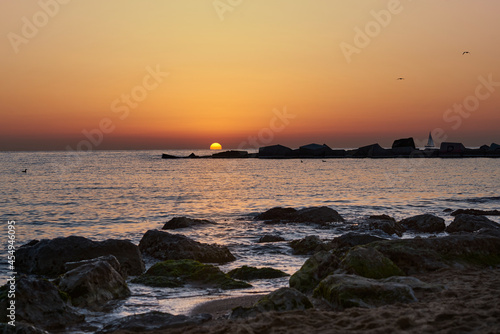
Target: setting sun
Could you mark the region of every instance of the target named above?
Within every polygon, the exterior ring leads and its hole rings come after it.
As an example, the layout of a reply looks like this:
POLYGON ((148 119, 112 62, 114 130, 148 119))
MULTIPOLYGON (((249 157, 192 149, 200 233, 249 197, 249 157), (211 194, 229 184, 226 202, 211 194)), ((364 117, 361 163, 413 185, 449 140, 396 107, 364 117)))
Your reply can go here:
POLYGON ((222 146, 218 143, 213 143, 212 145, 211 143, 210 149, 213 150, 218 150, 222 149, 222 146))

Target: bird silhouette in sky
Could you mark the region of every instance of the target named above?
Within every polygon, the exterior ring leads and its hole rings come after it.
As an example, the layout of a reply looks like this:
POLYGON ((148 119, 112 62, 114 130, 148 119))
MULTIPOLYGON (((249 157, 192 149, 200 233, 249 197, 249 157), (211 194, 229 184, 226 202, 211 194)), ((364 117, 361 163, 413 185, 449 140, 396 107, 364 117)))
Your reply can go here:
POLYGON ((395 80, 405 80, 405 78, 401 77, 400 77, 395 80))
POLYGON ((464 51, 462 54, 462 55, 469 54, 471 53, 468 51, 464 51))
POLYGON ((25 169, 21 172, 26 173, 27 173, 27 169, 25 169))

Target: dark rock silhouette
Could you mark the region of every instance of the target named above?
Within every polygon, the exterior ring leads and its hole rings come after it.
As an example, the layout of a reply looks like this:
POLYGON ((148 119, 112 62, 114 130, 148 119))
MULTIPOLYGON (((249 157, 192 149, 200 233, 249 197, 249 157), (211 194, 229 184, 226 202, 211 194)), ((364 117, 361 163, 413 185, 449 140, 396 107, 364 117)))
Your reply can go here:
POLYGON ((400 221, 401 225, 408 230, 419 232, 428 233, 436 233, 443 232, 446 227, 444 219, 430 214, 423 214, 404 219, 400 221))
POLYGON ((460 157, 464 155, 466 151, 465 147, 462 143, 444 142, 440 144, 439 155, 441 157, 460 157))
POLYGON ((310 255, 323 250, 327 250, 331 249, 327 244, 320 240, 319 236, 313 235, 311 236, 306 236, 305 238, 291 241, 289 244, 293 251, 292 253, 296 255, 310 255))
POLYGON ((282 158, 291 157, 292 153, 292 149, 282 145, 270 145, 272 146, 260 147, 259 150, 258 157, 261 158, 282 158))
POLYGON ((415 145, 414 140, 411 136, 410 138, 398 139, 394 141, 392 145, 392 149, 397 148, 409 148, 416 149, 415 145))
POLYGON ((249 155, 247 151, 242 151, 230 150, 232 151, 228 151, 217 153, 212 154, 212 158, 247 158, 250 156, 249 155))
POLYGON ((184 217, 175 217, 163 225, 162 229, 164 230, 177 229, 181 228, 185 228, 202 225, 211 225, 216 223, 214 222, 209 220, 199 219, 195 219, 184 217))
POLYGON ((90 259, 102 256, 111 255, 115 256, 120 263, 121 270, 128 275, 139 275, 144 271, 145 267, 138 247, 127 240, 117 240, 111 239, 99 242, 82 237, 75 236, 61 237, 53 239, 44 239, 37 242, 31 242, 16 249, 16 269, 23 273, 56 276, 65 272, 65 264, 68 262, 73 262, 90 259))
POLYGON ((191 259, 206 263, 224 263, 232 261, 236 259, 226 246, 205 244, 197 242, 183 235, 169 233, 156 230, 148 230, 141 240, 138 248, 145 254, 161 260, 170 260, 191 259))
POLYGON ((279 242, 284 241, 286 240, 282 237, 277 235, 265 235, 261 237, 260 237, 258 241, 258 243, 264 243, 279 242))
POLYGON ((367 226, 369 230, 380 230, 384 232, 389 235, 395 234, 401 236, 405 232, 405 228, 393 218, 389 216, 385 215, 373 215, 364 221, 363 225, 367 226))
POLYGON ((391 150, 388 150, 383 148, 377 143, 378 144, 374 144, 361 147, 354 151, 350 153, 352 157, 363 158, 382 158, 393 157, 394 155, 391 150))
POLYGON ((283 271, 267 267, 258 268, 249 266, 243 266, 232 270, 227 273, 228 276, 234 279, 244 280, 246 281, 260 279, 269 279, 290 276, 283 271))
POLYGON ((333 150, 325 144, 322 145, 313 143, 308 145, 300 146, 299 149, 299 153, 300 157, 322 157, 326 156, 328 152, 329 152, 333 150))
POLYGON ((285 208, 277 207, 260 214, 255 217, 256 220, 263 220, 272 223, 315 223, 320 225, 324 225, 333 222, 344 222, 344 220, 337 211, 325 206, 320 207, 311 207, 298 210, 291 208, 285 208))

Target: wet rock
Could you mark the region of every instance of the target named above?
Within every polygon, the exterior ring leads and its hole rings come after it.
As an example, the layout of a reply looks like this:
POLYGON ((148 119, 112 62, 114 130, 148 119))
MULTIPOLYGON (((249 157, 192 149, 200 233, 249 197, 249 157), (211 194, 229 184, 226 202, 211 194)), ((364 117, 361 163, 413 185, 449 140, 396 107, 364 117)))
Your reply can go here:
POLYGON ((437 233, 444 232, 446 227, 444 219, 430 214, 423 214, 404 219, 399 223, 408 230, 425 233, 437 233))
POLYGON ((311 223, 324 224, 332 222, 344 222, 344 220, 337 211, 325 206, 320 206, 322 207, 317 207, 305 208, 297 211, 295 215, 294 220, 296 222, 311 223))
POLYGON ((319 236, 312 235, 314 236, 308 236, 302 239, 294 240, 289 243, 289 244, 293 250, 293 254, 298 255, 309 255, 324 250, 329 250, 327 244, 320 240, 319 236))
POLYGON ((163 225, 162 229, 165 230, 169 230, 173 229, 186 228, 195 226, 206 225, 213 225, 216 223, 214 222, 209 220, 199 219, 195 219, 184 217, 175 217, 163 225))
POLYGON ((190 325, 198 325, 204 322, 211 320, 212 317, 208 314, 201 314, 190 317, 183 315, 174 315, 167 313, 153 311, 151 312, 129 316, 113 321, 108 324, 101 330, 96 333, 100 334, 111 333, 119 331, 122 332, 135 332, 139 333, 160 330, 165 330, 190 325))
POLYGON ((321 298, 328 302, 334 309, 343 309, 353 307, 371 308, 398 303, 409 303, 417 301, 413 291, 410 286, 403 284, 388 282, 382 282, 372 279, 354 275, 337 274, 329 276, 320 282, 312 295, 316 298, 321 298))
POLYGON ((389 235, 395 234, 401 237, 404 232, 405 232, 405 228, 400 224, 393 218, 386 215, 375 215, 370 217, 365 221, 365 225, 367 225, 370 230, 380 230, 384 232, 389 235))
POLYGON ((452 216, 456 216, 460 214, 476 215, 495 216, 500 216, 500 211, 498 210, 487 210, 467 209, 460 209, 453 211, 451 214, 452 216))
POLYGON ((59 281, 59 288, 71 297, 71 301, 74 306, 88 308, 92 310, 101 310, 106 303, 111 300, 126 297, 130 295, 130 291, 124 279, 119 272, 119 264, 115 257, 114 261, 106 260, 99 260, 81 265, 63 275, 59 281))
MULTIPOLYGON (((21 277, 16 281, 15 304, 15 319, 16 323, 23 321, 34 325, 45 330, 61 330, 70 325, 84 321, 84 316, 78 313, 76 309, 69 305, 69 300, 67 295, 61 291, 52 283, 47 280, 30 277, 21 277)), ((0 293, 0 304, 4 306, 7 301, 7 294, 0 293)), ((6 319, 6 307, 2 307, 0 311, 0 315, 2 319, 6 319)))
POLYGON ((325 206, 320 207, 313 207, 297 210, 293 208, 285 208, 277 207, 260 214, 255 217, 256 220, 260 220, 269 221, 274 223, 278 222, 291 223, 314 223, 322 225, 333 222, 344 222, 344 220, 337 211, 325 206))
POLYGON ((273 311, 280 312, 296 310, 304 310, 314 307, 310 301, 306 296, 296 289, 283 287, 265 296, 255 303, 251 308, 238 307, 232 310, 230 318, 252 317, 260 313, 273 311))
POLYGON ((191 259, 206 263, 227 263, 236 259, 227 247, 218 245, 211 245, 197 242, 183 235, 169 233, 156 230, 148 230, 141 240, 138 248, 145 254, 161 260, 168 260, 191 259))
POLYGON ((309 258, 297 272, 292 275, 289 281, 290 287, 294 288, 304 293, 312 292, 319 282, 339 268, 340 260, 337 254, 325 251, 323 251, 315 254, 309 258))
POLYGON ((295 214, 297 210, 293 208, 288 208, 277 207, 270 209, 260 214, 255 217, 255 220, 274 221, 291 220, 292 218, 295 214))
POLYGON ((224 273, 217 266, 203 264, 197 261, 191 260, 169 260, 163 262, 157 263, 150 268, 146 273, 132 280, 132 282, 150 286, 163 287, 179 287, 188 283, 199 286, 220 288, 225 290, 230 289, 251 288, 250 284, 240 281, 234 280, 224 273))
POLYGON ((246 281, 250 280, 261 279, 268 279, 285 277, 290 275, 280 270, 275 269, 267 267, 259 268, 248 266, 243 266, 232 270, 227 273, 228 276, 234 279, 246 280, 246 281))
MULTIPOLYGON (((112 255, 105 255, 107 256, 103 256, 91 259, 74 262, 67 262, 64 267, 66 272, 70 271, 83 265, 92 264, 101 261, 105 261, 109 263, 117 272, 121 272, 121 268, 120 264, 116 258, 112 255)), ((121 275, 125 277, 123 274, 121 275)))
POLYGON ((367 234, 361 234, 353 232, 348 233, 343 235, 335 238, 330 242, 330 249, 340 249, 338 250, 348 249, 357 246, 368 244, 377 241, 381 241, 386 239, 375 236, 367 234))
POLYGON ((395 283, 407 285, 411 287, 415 292, 419 291, 434 292, 439 292, 446 289, 445 285, 437 284, 427 283, 420 280, 414 277, 408 276, 394 276, 379 280, 380 282, 387 283, 395 283))
POLYGON ((483 228, 495 229, 500 228, 499 224, 483 216, 470 215, 464 214, 458 214, 455 218, 453 222, 446 228, 446 232, 450 233, 459 232, 473 232, 479 230, 483 228))
POLYGON ((65 264, 68 262, 73 262, 90 259, 102 256, 111 255, 115 256, 120 263, 121 270, 128 275, 139 275, 144 271, 145 267, 139 250, 137 246, 126 240, 115 240, 111 239, 99 242, 82 237, 74 236, 68 237, 61 237, 53 239, 44 239, 38 242, 21 246, 16 251, 16 269, 24 273, 52 276, 56 276, 65 272, 65 264))
POLYGON ((258 243, 264 243, 277 242, 284 241, 286 240, 282 237, 277 235, 265 235, 260 238, 259 239, 258 243))
POLYGON ((385 278, 392 276, 399 276, 404 274, 390 259, 386 257, 374 248, 358 246, 350 250, 342 260, 340 264, 340 267, 349 273, 364 277, 376 279, 385 278))

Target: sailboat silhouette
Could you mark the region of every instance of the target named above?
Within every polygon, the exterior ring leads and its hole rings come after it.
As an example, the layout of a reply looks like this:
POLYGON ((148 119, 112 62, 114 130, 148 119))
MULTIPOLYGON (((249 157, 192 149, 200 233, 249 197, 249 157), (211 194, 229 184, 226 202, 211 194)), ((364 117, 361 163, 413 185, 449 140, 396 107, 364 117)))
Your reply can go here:
POLYGON ((433 139, 430 132, 429 131, 429 135, 427 145, 426 143, 425 148, 434 148, 435 146, 433 139))

